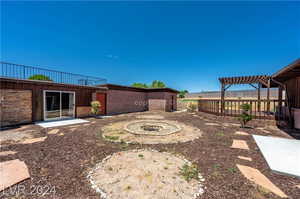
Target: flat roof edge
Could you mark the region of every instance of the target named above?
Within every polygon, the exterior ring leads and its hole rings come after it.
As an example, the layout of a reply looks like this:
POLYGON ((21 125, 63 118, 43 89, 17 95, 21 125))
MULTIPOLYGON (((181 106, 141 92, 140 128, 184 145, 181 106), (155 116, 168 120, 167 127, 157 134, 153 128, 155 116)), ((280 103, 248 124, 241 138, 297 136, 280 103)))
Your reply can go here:
POLYGON ((107 87, 108 89, 112 89, 129 90, 133 90, 141 92, 160 92, 158 91, 165 92, 169 92, 178 93, 180 92, 174 89, 168 88, 140 88, 128 86, 119 85, 115 84, 103 84, 98 86, 107 87))
POLYGON ((36 84, 48 84, 60 86, 78 87, 87 88, 99 89, 103 90, 107 90, 107 88, 105 87, 95 86, 83 85, 71 84, 59 83, 48 81, 38 80, 34 80, 20 79, 14 78, 0 77, 0 81, 4 81, 11 82, 21 83, 36 84))

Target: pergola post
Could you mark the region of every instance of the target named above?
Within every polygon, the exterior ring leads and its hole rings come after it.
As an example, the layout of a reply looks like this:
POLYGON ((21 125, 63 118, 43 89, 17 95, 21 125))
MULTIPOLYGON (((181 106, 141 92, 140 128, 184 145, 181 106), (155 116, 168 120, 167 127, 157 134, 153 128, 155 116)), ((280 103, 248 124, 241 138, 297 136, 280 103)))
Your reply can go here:
POLYGON ((259 116, 261 113, 260 114, 261 109, 261 97, 260 93, 261 95, 260 91, 261 85, 262 84, 258 83, 258 91, 257 89, 258 93, 258 98, 257 96, 258 100, 258 110, 259 116))
POLYGON ((221 115, 224 115, 225 109, 225 84, 222 83, 221 90, 221 115))
POLYGON ((267 85, 267 113, 269 116, 270 112, 270 80, 269 78, 267 85))
POLYGON ((282 103, 282 98, 283 88, 280 84, 278 90, 278 106, 276 112, 279 112, 279 118, 281 121, 284 117, 285 119, 285 116, 283 112, 282 103))
POLYGON ((282 95, 283 89, 281 85, 279 85, 278 94, 278 106, 281 110, 282 104, 282 95))

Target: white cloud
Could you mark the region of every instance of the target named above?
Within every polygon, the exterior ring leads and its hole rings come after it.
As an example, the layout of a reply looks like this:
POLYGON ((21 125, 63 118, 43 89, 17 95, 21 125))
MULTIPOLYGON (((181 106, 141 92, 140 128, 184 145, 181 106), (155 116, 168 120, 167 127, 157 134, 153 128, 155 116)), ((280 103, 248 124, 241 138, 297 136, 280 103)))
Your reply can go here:
POLYGON ((105 55, 106 58, 113 59, 118 59, 119 57, 120 56, 109 54, 105 55))

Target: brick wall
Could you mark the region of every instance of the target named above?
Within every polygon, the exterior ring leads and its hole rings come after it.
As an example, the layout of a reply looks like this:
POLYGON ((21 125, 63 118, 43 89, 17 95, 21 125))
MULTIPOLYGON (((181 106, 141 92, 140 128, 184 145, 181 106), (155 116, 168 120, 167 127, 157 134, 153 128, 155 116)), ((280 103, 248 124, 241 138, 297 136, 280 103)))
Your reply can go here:
POLYGON ((144 92, 133 91, 119 90, 108 90, 107 93, 107 105, 106 110, 107 108, 107 114, 114 114, 132 112, 146 111, 148 109, 148 105, 147 94, 144 92))
POLYGON ((0 92, 1 92, 0 101, 0 114, 1 126, 14 125, 14 124, 27 123, 32 122, 32 94, 31 90, 25 90, 5 89, 1 89, 0 92))
POLYGON ((91 106, 77 106, 76 109, 76 117, 84 117, 91 116, 91 106))

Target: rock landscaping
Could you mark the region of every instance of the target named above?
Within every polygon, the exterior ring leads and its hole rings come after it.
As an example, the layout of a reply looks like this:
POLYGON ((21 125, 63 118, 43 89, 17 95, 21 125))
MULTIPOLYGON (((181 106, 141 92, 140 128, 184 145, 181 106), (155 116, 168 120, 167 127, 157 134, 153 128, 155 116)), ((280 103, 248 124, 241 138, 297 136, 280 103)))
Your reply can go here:
POLYGON ((147 144, 174 143, 185 142, 194 140, 202 136, 202 132, 198 128, 175 121, 167 120, 135 120, 133 121, 124 121, 120 122, 112 123, 102 128, 102 134, 103 138, 109 141, 116 142, 134 143, 147 144))
POLYGON ((93 189, 100 193, 103 198, 117 199, 124 198, 130 198, 134 199, 145 198, 163 198, 167 199, 182 198, 189 199, 196 198, 204 192, 203 186, 200 181, 205 181, 196 168, 193 172, 187 170, 193 165, 191 163, 183 158, 171 154, 150 150, 135 150, 131 151, 124 151, 115 153, 107 157, 93 168, 87 175, 93 189))
MULTIPOLYGON (((203 113, 188 114, 187 112, 167 113, 145 112, 143 113, 133 113, 99 119, 89 118, 90 125, 79 125, 54 127, 60 131, 48 134, 52 129, 44 130, 31 124, 29 128, 20 128, 13 130, 5 130, 5 135, 15 131, 32 130, 32 138, 47 137, 43 141, 21 144, 27 137, 17 141, 6 139, 1 146, 1 152, 0 159, 1 163, 17 159, 25 163, 29 171, 30 177, 0 192, 0 198, 99 198, 104 196, 108 198, 133 199, 149 198, 218 199, 279 199, 286 196, 292 199, 300 199, 300 190, 296 185, 300 185, 300 179, 294 177, 277 174, 271 171, 256 144, 252 136, 247 136, 235 134, 239 130, 251 135, 266 135, 266 133, 256 128, 264 128, 271 132, 267 135, 285 138, 290 138, 288 135, 275 128, 272 121, 263 121, 254 120, 246 124, 254 128, 241 129, 237 124, 236 118, 224 117, 219 117, 203 113), (136 135, 125 130, 125 125, 134 121, 146 121, 144 120, 169 121, 180 126, 181 131, 166 135, 136 135), (266 182, 270 182, 277 187, 277 191, 269 190, 273 187, 266 187, 254 180, 254 176, 246 176, 242 170, 248 167, 259 171, 265 178, 266 182), (233 140, 242 140, 247 144, 249 151, 231 147, 233 140), (49 187, 51 192, 44 190, 39 194, 30 193, 31 187, 49 187), (17 195, 8 190, 16 190, 19 186, 26 190, 17 195), (143 118, 149 115, 161 115, 164 119, 143 118), (221 125, 208 125, 204 123, 216 123, 221 125), (228 127, 222 125, 227 123, 228 127)), ((150 125, 150 130, 158 133, 159 129, 150 125)))

